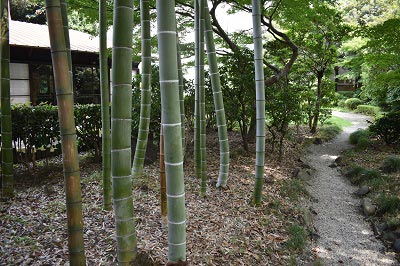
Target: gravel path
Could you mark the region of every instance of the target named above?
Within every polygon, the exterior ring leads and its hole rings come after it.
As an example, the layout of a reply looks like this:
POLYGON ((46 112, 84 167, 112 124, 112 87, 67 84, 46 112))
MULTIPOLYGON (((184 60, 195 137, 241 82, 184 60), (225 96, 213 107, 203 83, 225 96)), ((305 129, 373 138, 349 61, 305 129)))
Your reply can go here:
POLYGON ((337 168, 330 168, 329 166, 343 150, 350 148, 348 141, 349 134, 360 128, 368 127, 366 121, 368 117, 362 115, 336 112, 332 114, 343 118, 352 122, 352 126, 345 128, 343 132, 335 139, 331 142, 320 145, 312 145, 306 158, 311 167, 315 168, 316 172, 314 177, 310 183, 309 191, 314 200, 312 204, 312 208, 317 214, 314 219, 314 225, 320 237, 312 245, 313 251, 324 261, 324 265, 398 265, 392 254, 383 254, 384 248, 380 241, 376 239, 369 224, 360 213, 360 199, 351 194, 358 188, 352 185, 341 175, 337 168))

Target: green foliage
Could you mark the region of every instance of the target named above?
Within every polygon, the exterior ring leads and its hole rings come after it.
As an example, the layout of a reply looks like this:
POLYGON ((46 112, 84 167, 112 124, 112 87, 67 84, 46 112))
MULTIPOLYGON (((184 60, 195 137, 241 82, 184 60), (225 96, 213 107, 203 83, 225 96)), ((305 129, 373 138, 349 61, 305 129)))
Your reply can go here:
POLYGON ((370 133, 369 130, 365 129, 358 129, 358 130, 350 134, 349 141, 351 144, 356 145, 357 145, 361 138, 362 139, 368 139, 370 137, 370 133))
POLYGON ((227 100, 224 102, 227 124, 230 125, 239 124, 243 141, 247 141, 247 136, 251 122, 256 123, 251 119, 255 117, 255 91, 253 59, 253 53, 247 49, 242 49, 236 53, 220 57, 220 69, 222 92, 227 100))
POLYGON ((382 162, 381 169, 386 173, 391 173, 400 172, 400 156, 396 155, 392 155, 388 157, 382 162))
MULTIPOLYGON (((158 66, 152 66, 151 73, 151 108, 150 115, 149 136, 150 140, 153 136, 153 135, 157 136, 159 135, 161 119, 161 100, 160 96, 159 75, 159 70, 158 66)), ((137 130, 138 132, 140 118, 141 90, 140 86, 141 78, 140 74, 133 77, 132 102, 132 135, 137 137, 137 130)))
POLYGON ((346 100, 345 103, 346 108, 347 108, 351 110, 355 110, 359 104, 360 105, 364 103, 363 102, 361 99, 357 98, 350 98, 346 100))
POLYGON ((346 106, 345 101, 347 100, 342 99, 337 102, 337 106, 340 108, 346 108, 346 106))
POLYGON ((366 105, 358 105, 355 111, 358 113, 361 113, 375 117, 379 114, 381 110, 380 107, 376 106, 366 105))
POLYGON ((10 2, 10 11, 12 19, 16 21, 20 21, 38 24, 46 24, 47 18, 46 20, 46 15, 45 11, 44 2, 39 0, 15 0, 10 2))
POLYGON ((295 224, 291 226, 290 225, 289 232, 290 237, 289 239, 286 243, 286 244, 290 249, 294 250, 298 250, 300 251, 304 249, 307 239, 307 233, 304 227, 295 224))
POLYGON ((342 131, 342 128, 339 126, 335 124, 332 125, 330 124, 326 125, 325 125, 319 128, 317 136, 323 140, 326 141, 332 140, 334 138, 342 131))
POLYGON ((400 199, 395 195, 383 193, 381 193, 377 198, 376 200, 379 208, 379 212, 382 214, 387 213, 394 213, 399 210, 400 204, 400 199))
POLYGON ((379 138, 384 140, 386 144, 396 144, 400 142, 400 111, 393 111, 395 112, 390 112, 386 114, 382 117, 376 120, 373 124, 369 126, 370 131, 379 138))
POLYGON ((338 99, 339 100, 343 100, 343 99, 345 100, 349 98, 353 98, 354 94, 354 92, 352 91, 338 91, 337 93, 336 91, 336 95, 338 99))
POLYGON ((80 150, 94 150, 96 155, 96 156, 100 156, 101 152, 101 129, 102 131, 101 116, 100 105, 90 104, 85 105, 76 105, 74 109, 75 118, 76 122, 76 130, 78 141, 78 146, 80 150))

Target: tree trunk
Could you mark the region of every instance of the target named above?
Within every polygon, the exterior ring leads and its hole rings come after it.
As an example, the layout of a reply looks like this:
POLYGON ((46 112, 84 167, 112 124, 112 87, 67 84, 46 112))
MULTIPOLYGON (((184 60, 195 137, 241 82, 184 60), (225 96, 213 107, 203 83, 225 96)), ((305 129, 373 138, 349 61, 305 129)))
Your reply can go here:
POLYGON ((0 83, 1 89, 1 138, 2 144, 1 148, 2 158, 2 198, 11 198, 14 194, 13 158, 12 137, 12 121, 11 116, 10 93, 10 83, 9 60, 10 56, 9 33, 8 0, 1 0, 0 5, 1 10, 0 19, 0 67, 1 79, 0 83))
POLYGON ((141 100, 140 117, 138 134, 132 170, 133 176, 135 178, 143 176, 143 170, 148 140, 150 120, 151 104, 151 50, 150 19, 149 0, 141 0, 140 3, 141 12, 140 13, 141 17, 142 59, 141 88, 141 100))
POLYGON ((220 167, 218 179, 216 187, 226 187, 227 182, 229 174, 229 143, 227 131, 226 120, 220 78, 213 34, 210 16, 207 2, 205 2, 205 36, 211 81, 213 93, 214 107, 216 115, 216 119, 218 128, 218 132, 220 151, 220 167))
POLYGON ((261 8, 260 1, 256 0, 252 0, 253 26, 254 52, 255 77, 256 87, 256 153, 255 176, 255 185, 253 197, 254 202, 258 207, 261 203, 262 195, 262 189, 264 177, 265 151, 265 136, 266 132, 265 127, 265 100, 264 77, 263 54, 261 22, 261 8))
POLYGON ((257 120, 256 113, 255 113, 251 115, 250 119, 250 123, 247 135, 247 140, 249 143, 253 143, 256 142, 256 138, 257 120))
POLYGON ((75 124, 74 117, 72 82, 69 70, 70 61, 68 57, 65 34, 63 28, 63 21, 61 13, 60 0, 46 0, 46 12, 49 30, 55 87, 57 99, 59 120, 61 136, 61 142, 63 157, 64 175, 66 190, 66 198, 68 229, 68 243, 71 265, 85 265, 85 257, 83 237, 82 198, 81 193, 80 178, 75 124))
POLYGON ((112 89, 113 87, 111 110, 111 156, 112 186, 115 217, 118 261, 119 265, 129 265, 135 260, 137 251, 136 242, 136 235, 133 211, 132 192, 131 163, 131 120, 132 98, 132 41, 133 19, 133 0, 126 0, 124 1, 114 1, 114 8, 112 66, 112 89))
POLYGON ((175 4, 175 0, 156 0, 157 17, 158 41, 160 72, 160 81, 161 103, 162 114, 161 114, 164 137, 165 159, 164 161, 166 170, 167 194, 168 216, 168 261, 172 263, 177 263, 180 261, 186 261, 186 228, 185 197, 182 148, 181 123, 179 99, 179 85, 177 65, 177 54, 175 4))
POLYGON ((111 210, 112 208, 111 174, 111 146, 110 123, 110 96, 108 72, 108 62, 107 39, 107 23, 106 0, 99 0, 99 20, 100 26, 99 39, 100 43, 99 44, 100 50, 99 54, 100 72, 101 107, 102 125, 102 164, 103 186, 103 205, 105 210, 111 210))
POLYGON ((317 77, 317 99, 315 104, 315 108, 313 117, 313 121, 310 133, 315 134, 317 130, 318 123, 320 112, 320 104, 322 96, 322 84, 323 72, 318 72, 317 77))

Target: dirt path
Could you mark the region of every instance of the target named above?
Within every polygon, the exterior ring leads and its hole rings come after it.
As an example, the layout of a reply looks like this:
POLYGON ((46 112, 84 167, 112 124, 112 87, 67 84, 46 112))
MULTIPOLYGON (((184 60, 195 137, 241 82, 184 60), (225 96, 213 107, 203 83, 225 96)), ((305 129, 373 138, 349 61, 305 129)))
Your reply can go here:
POLYGON ((398 265, 392 254, 383 254, 384 248, 380 241, 376 239, 368 223, 360 213, 360 199, 351 194, 358 188, 352 185, 341 175, 337 168, 330 168, 329 166, 343 150, 350 148, 348 141, 349 134, 360 128, 368 127, 366 121, 369 118, 363 115, 334 112, 335 116, 341 117, 352 122, 352 126, 345 128, 343 132, 335 139, 331 142, 320 145, 312 145, 306 158, 310 165, 316 170, 315 175, 310 183, 309 191, 314 200, 312 204, 312 208, 317 214, 314 219, 314 225, 320 237, 312 244, 312 248, 316 255, 324 261, 324 265, 398 265))

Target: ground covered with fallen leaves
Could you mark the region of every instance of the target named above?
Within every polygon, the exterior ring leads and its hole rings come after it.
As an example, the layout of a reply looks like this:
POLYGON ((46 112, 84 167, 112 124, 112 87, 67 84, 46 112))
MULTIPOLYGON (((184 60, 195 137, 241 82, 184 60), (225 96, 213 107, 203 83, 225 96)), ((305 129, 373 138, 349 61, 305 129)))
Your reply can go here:
MULTIPOLYGON (((262 206, 254 207, 251 203, 254 181, 254 144, 250 145, 249 152, 241 149, 240 138, 236 133, 230 133, 231 163, 228 187, 224 190, 216 189, 215 185, 219 168, 219 156, 217 133, 211 131, 207 138, 208 172, 209 179, 206 198, 200 195, 200 180, 194 177, 192 150, 189 143, 185 160, 185 176, 187 223, 187 259, 191 265, 287 265, 296 261, 296 254, 301 252, 302 243, 307 237, 292 228, 301 228, 303 221, 298 205, 304 195, 304 190, 292 176, 293 169, 300 163, 298 159, 301 155, 302 145, 291 141, 285 143, 283 160, 279 161, 274 153, 267 152, 265 180, 262 206)), ((17 179, 15 197, 0 204, 0 265, 68 265, 68 255, 66 221, 66 211, 61 159, 56 157, 49 166, 39 164, 30 174, 23 166, 16 166, 17 179)), ((101 165, 85 155, 80 158, 83 199, 84 231, 87 265, 116 265, 113 212, 102 210, 102 188, 101 165)), ((167 229, 162 227, 160 215, 159 178, 158 162, 145 167, 145 177, 135 181, 133 190, 135 213, 137 224, 138 252, 147 265, 164 265, 167 261, 167 229)))

